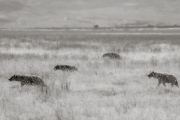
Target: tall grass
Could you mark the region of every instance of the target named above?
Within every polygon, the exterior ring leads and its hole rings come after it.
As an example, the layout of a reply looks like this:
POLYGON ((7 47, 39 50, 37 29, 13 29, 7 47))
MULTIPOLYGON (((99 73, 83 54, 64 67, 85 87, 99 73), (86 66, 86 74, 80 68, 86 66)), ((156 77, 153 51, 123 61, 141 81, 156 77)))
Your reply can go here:
POLYGON ((56 34, 45 32, 35 33, 19 33, 21 32, 15 33, 3 32, 0 38, 0 64, 1 68, 0 75, 0 119, 5 120, 7 119, 12 120, 16 119, 19 120, 50 120, 48 119, 57 120, 87 120, 85 119, 107 120, 111 119, 116 120, 122 119, 131 120, 153 120, 151 119, 158 120, 179 120, 180 105, 179 100, 180 92, 178 88, 171 88, 169 84, 166 88, 162 86, 156 88, 158 80, 150 79, 146 76, 151 70, 173 74, 177 77, 179 82, 180 58, 179 52, 180 48, 179 35, 165 36, 167 35, 95 35, 81 32, 77 33, 56 33, 56 34), (14 74, 27 75, 36 75, 42 77, 45 82, 48 86, 48 94, 42 93, 38 87, 34 86, 24 86, 20 92, 20 84, 17 82, 11 82, 7 80, 14 74), (56 64, 67 64, 77 66, 79 70, 76 72, 70 72, 54 71, 53 69, 56 64), (115 52, 121 55, 123 59, 119 60, 103 59, 102 55, 107 52, 115 52))

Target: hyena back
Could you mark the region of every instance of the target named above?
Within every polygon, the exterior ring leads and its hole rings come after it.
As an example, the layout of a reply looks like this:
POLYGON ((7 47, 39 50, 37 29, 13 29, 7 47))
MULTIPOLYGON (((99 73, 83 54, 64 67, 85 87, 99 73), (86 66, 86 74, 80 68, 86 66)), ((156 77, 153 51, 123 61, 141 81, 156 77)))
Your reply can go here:
POLYGON ((113 59, 121 59, 120 55, 116 53, 106 53, 101 57, 107 57, 113 59))
POLYGON ((78 71, 78 68, 74 66, 66 65, 56 65, 54 68, 54 70, 58 70, 67 71, 78 71))
POLYGON ((164 83, 171 83, 172 88, 174 84, 175 86, 179 87, 178 84, 178 82, 175 76, 168 74, 157 73, 153 71, 154 72, 149 72, 151 73, 147 76, 150 78, 153 77, 158 79, 158 87, 162 82, 165 87, 167 85, 164 83))

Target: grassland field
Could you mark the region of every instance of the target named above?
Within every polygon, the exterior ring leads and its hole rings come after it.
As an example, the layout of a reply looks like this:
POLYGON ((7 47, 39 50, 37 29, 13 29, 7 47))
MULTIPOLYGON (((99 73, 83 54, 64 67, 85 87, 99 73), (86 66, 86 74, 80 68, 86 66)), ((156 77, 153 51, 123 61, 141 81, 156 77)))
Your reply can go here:
POLYGON ((0 31, 0 120, 180 120, 180 89, 176 87, 171 88, 171 85, 157 87, 158 81, 153 78, 149 79, 146 75, 153 71, 172 74, 177 77, 179 84, 180 82, 180 34, 130 34, 99 34, 95 32, 90 33, 81 31, 77 32, 66 31, 66 32, 59 31, 53 32, 48 31, 44 32, 40 31, 0 31), (42 77, 45 82, 48 86, 49 90, 48 94, 42 93, 37 86, 24 86, 20 92, 20 83, 7 81, 13 74, 28 75, 36 75, 42 77), (70 72, 54 71, 53 69, 56 64, 65 64, 77 66, 79 70, 76 72, 70 72), (122 56, 120 60, 103 59, 102 55, 108 52, 115 52, 122 56), (62 89, 61 85, 68 83, 70 90, 62 89))

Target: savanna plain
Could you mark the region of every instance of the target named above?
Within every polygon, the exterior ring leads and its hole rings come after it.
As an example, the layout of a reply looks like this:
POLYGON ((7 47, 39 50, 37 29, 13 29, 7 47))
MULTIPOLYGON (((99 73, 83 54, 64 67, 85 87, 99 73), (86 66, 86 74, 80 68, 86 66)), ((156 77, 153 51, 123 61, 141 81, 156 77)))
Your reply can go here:
POLYGON ((128 34, 112 34, 106 31, 107 34, 98 34, 98 31, 91 32, 59 31, 0 31, 0 119, 3 120, 180 120, 180 89, 175 86, 171 88, 170 83, 165 86, 161 85, 157 88, 158 80, 153 78, 150 79, 146 76, 152 71, 172 74, 177 77, 178 82, 180 83, 180 34, 132 34, 132 32, 128 34), (42 92, 38 86, 24 86, 21 88, 19 82, 11 82, 8 80, 13 74, 20 75, 33 75, 40 76, 48 86, 48 93, 42 92), (54 65, 63 64, 72 65, 78 67, 78 71, 72 72, 54 71, 54 65), (120 55, 121 59, 114 59, 102 58, 103 53, 114 52, 120 55), (68 85, 68 89, 63 89, 62 85, 68 85))

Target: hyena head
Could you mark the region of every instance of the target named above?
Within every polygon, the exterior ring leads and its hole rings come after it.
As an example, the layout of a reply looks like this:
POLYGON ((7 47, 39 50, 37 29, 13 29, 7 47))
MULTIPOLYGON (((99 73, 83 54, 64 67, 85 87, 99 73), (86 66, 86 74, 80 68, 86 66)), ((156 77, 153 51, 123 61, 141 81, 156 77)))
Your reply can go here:
POLYGON ((76 71, 78 71, 78 68, 74 66, 71 68, 76 71))
POLYGON ((175 83, 175 86, 179 87, 178 84, 177 80, 175 83))
POLYGON ((146 75, 150 78, 155 76, 155 72, 153 70, 152 73, 151 71, 149 75, 146 75))
POLYGON ((59 68, 58 64, 57 66, 54 67, 54 70, 60 69, 59 68))
POLYGON ((9 80, 10 81, 16 81, 17 79, 17 75, 13 75, 9 80))

